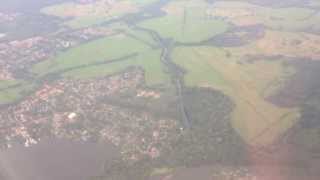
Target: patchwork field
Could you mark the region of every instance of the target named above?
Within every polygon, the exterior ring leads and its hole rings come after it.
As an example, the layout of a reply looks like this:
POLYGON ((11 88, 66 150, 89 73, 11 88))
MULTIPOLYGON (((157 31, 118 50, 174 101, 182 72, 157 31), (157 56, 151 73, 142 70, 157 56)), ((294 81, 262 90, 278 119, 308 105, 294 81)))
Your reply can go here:
MULTIPOLYGON (((320 154, 320 80, 320 4, 319 0, 44 0, 31 0, 29 6, 37 9, 26 12, 23 5, 11 13, 5 8, 0 12, 0 16, 7 25, 0 28, 0 124, 0 147, 12 152, 19 143, 31 150, 42 143, 55 138, 71 140, 94 148, 96 143, 114 147, 115 154, 106 159, 109 152, 98 158, 101 163, 87 179, 143 180, 148 179, 175 179, 175 174, 181 173, 183 179, 278 179, 310 179, 303 176, 320 166, 312 162, 320 154)), ((75 164, 74 169, 86 169, 90 162, 85 161, 85 166, 75 164)), ((71 176, 65 176, 75 179, 84 179, 71 176)))
POLYGON ((280 108, 265 100, 265 96, 278 86, 287 75, 285 72, 290 72, 283 67, 281 61, 265 61, 263 60, 252 63, 239 62, 239 57, 228 57, 226 51, 222 49, 213 47, 188 48, 184 47, 175 50, 173 57, 174 61, 188 70, 186 77, 186 83, 191 86, 208 86, 222 91, 233 99, 236 105, 235 111, 233 113, 233 126, 246 141, 250 144, 267 144, 271 142, 293 125, 298 116, 297 109, 280 108))
POLYGON ((282 56, 292 58, 297 58, 313 60, 319 60, 320 56, 320 49, 319 45, 320 41, 320 36, 307 33, 299 33, 276 31, 266 31, 264 37, 250 44, 232 50, 235 54, 250 55, 274 56, 282 56))
POLYGON ((128 0, 116 1, 100 0, 93 3, 80 3, 70 2, 56 5, 47 7, 42 9, 42 13, 63 18, 71 18, 71 20, 66 21, 66 25, 72 28, 82 28, 101 23, 110 19, 122 16, 126 14, 137 12, 139 8, 147 4, 154 2, 156 0, 148 0, 150 1, 142 0, 128 0))
MULTIPOLYGON (((320 59, 320 36, 316 33, 319 29, 320 13, 316 8, 320 7, 318 2, 312 1, 304 7, 286 6, 281 8, 268 5, 264 6, 255 1, 243 0, 216 1, 212 4, 204 0, 173 0, 158 9, 162 14, 157 11, 151 19, 131 20, 118 19, 114 24, 100 24, 105 21, 133 13, 141 13, 142 17, 153 12, 141 10, 147 5, 157 2, 156 0, 128 0, 116 1, 100 0, 89 3, 69 2, 43 8, 42 13, 61 18, 65 25, 78 30, 89 26, 94 29, 100 27, 115 30, 116 34, 110 35, 81 44, 73 48, 60 52, 55 56, 34 65, 30 71, 38 80, 49 74, 58 74, 63 77, 86 79, 110 75, 122 71, 133 66, 143 68, 145 72, 146 84, 150 86, 170 84, 173 72, 168 73, 168 64, 164 63, 161 57, 172 49, 171 60, 187 72, 184 77, 187 87, 209 87, 219 90, 232 99, 236 107, 233 113, 232 125, 248 144, 267 144, 272 142, 293 126, 299 117, 300 107, 286 108, 271 103, 267 99, 284 86, 284 82, 294 75, 295 69, 286 63, 290 63, 287 59, 295 60, 300 59, 316 61, 320 59), (159 40, 173 39, 173 47, 163 47, 159 40), (223 43, 219 46, 209 41, 205 44, 207 40, 213 39, 219 35, 218 40, 223 43), (137 27, 145 28, 141 32, 137 27)), ((29 86, 23 86, 0 92, 0 101, 9 102, 16 100, 29 86)), ((0 87, 8 87, 10 83, 0 81, 0 87)))
MULTIPOLYGON (((317 46, 320 42, 319 36, 304 32, 288 32, 292 31, 302 31, 308 28, 318 28, 317 21, 320 17, 315 9, 291 7, 285 8, 276 8, 251 4, 244 1, 219 1, 210 6, 207 1, 180 0, 170 2, 162 8, 166 15, 146 20, 136 25, 157 33, 163 38, 169 38, 180 43, 199 43, 226 32, 235 26, 251 26, 259 24, 266 26, 264 35, 239 47, 225 48, 203 46, 185 47, 175 47, 172 56, 173 61, 186 71, 184 79, 187 86, 195 86, 210 87, 220 90, 225 94, 231 97, 236 105, 233 115, 232 124, 239 134, 250 144, 269 144, 293 125, 299 116, 298 108, 281 108, 265 99, 274 94, 294 72, 292 68, 284 65, 281 57, 292 58, 307 58, 316 60, 320 59, 320 50, 317 46), (247 60, 248 56, 259 57, 252 62, 247 60), (280 57, 272 61, 262 58, 264 57, 280 57)), ((171 83, 165 65, 160 61, 161 49, 153 49, 158 46, 150 34, 133 29, 123 24, 116 24, 109 27, 117 30, 120 34, 99 39, 79 46, 59 54, 54 58, 35 65, 32 71, 40 77, 48 73, 63 72, 63 77, 82 78, 91 78, 104 76, 116 73, 132 66, 138 66, 144 69, 146 82, 149 86, 171 83)), ((73 28, 79 28, 97 24, 106 20, 129 13, 137 12, 139 8, 152 1, 118 1, 111 4, 105 1, 98 1, 92 4, 65 3, 43 9, 44 13, 65 18, 72 18, 65 22, 73 28)))
POLYGON ((319 26, 318 23, 320 19, 320 15, 317 11, 312 9, 291 7, 287 8, 274 8, 262 6, 254 5, 246 2, 236 1, 221 1, 214 4, 214 6, 207 11, 208 16, 219 19, 222 18, 229 22, 239 26, 242 26, 258 24, 262 24, 272 29, 283 30, 295 31, 310 30, 310 29, 319 30, 319 26))
POLYGON ((3 164, 0 157, 0 180, 21 177, 32 179, 55 179, 68 176, 70 180, 88 179, 95 180, 114 179, 118 180, 229 179, 251 180, 256 179, 315 179, 305 176, 314 172, 319 178, 320 126, 320 19, 320 0, 314 0, 30 0, 26 3, 17 3, 24 0, 4 0, 0 7, 0 21, 4 22, 0 29, 0 153, 13 152, 12 157, 27 157, 31 164, 38 165, 26 171, 20 163, 16 169, 9 160, 3 164), (56 163, 51 167, 42 168, 42 159, 24 152, 38 150, 44 149, 49 155, 52 151, 59 150, 53 159, 56 163), (80 155, 75 157, 63 154, 66 144, 71 144, 70 152, 80 155), (70 167, 64 166, 65 157, 70 157, 70 167), (82 146, 83 152, 72 146, 73 142, 82 146), (68 175, 55 171, 60 168, 68 175), (9 167, 2 168, 8 161, 9 167), (89 175, 81 178, 82 173, 89 175))

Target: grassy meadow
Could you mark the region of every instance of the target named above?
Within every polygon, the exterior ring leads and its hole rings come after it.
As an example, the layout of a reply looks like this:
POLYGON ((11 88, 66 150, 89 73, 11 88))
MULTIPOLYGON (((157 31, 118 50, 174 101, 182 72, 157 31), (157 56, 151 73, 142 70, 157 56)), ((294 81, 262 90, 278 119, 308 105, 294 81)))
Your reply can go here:
POLYGON ((89 78, 100 77, 116 73, 117 72, 122 71, 129 67, 135 66, 136 67, 142 67, 145 72, 145 76, 147 85, 153 85, 164 84, 168 83, 169 79, 168 75, 164 72, 164 68, 160 60, 160 50, 153 50, 146 52, 144 52, 135 57, 130 58, 124 61, 114 62, 109 64, 103 65, 93 66, 89 67, 71 71, 64 74, 64 76, 68 77, 79 78, 89 78))
POLYGON ((267 101, 264 96, 269 89, 275 89, 269 85, 278 86, 272 82, 278 82, 286 76, 284 68, 280 61, 268 61, 262 60, 252 63, 240 62, 238 57, 228 57, 225 49, 213 47, 182 47, 175 50, 173 58, 175 62, 188 70, 188 72, 185 77, 187 85, 192 86, 200 86, 211 87, 220 90, 224 93, 232 98, 236 105, 233 115, 232 123, 234 127, 243 138, 250 144, 266 144, 270 143, 292 126, 298 116, 297 109, 281 108, 267 101), (268 133, 263 133, 265 131, 268 133))
POLYGON ((161 17, 145 21, 140 24, 139 25, 145 28, 151 29, 159 33, 162 37, 175 39, 173 40, 184 43, 193 42, 200 42, 208 39, 214 36, 222 33, 228 30, 229 26, 227 23, 221 20, 207 19, 205 11, 207 4, 201 1, 198 2, 198 4, 193 1, 189 3, 186 1, 174 1, 164 8, 168 15, 161 17))
POLYGON ((11 103, 21 98, 28 92, 33 89, 33 85, 23 81, 14 80, 10 80, 8 81, 0 81, 0 105, 3 104, 11 103), (16 85, 20 85, 21 86, 13 87, 16 85))
POLYGON ((114 36, 106 37, 87 43, 80 45, 65 52, 61 53, 54 58, 40 63, 35 65, 32 71, 41 75, 58 71, 83 65, 88 65, 103 61, 109 61, 115 59, 121 58, 132 54, 137 53, 143 52, 149 49, 149 47, 135 39, 127 36, 123 34, 119 34, 114 36))

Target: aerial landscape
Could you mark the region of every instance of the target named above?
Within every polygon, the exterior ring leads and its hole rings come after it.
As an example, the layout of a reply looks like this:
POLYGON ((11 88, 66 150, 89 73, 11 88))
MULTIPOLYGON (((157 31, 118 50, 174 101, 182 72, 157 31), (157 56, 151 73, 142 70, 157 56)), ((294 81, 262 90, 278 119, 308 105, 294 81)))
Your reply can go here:
POLYGON ((0 4, 0 180, 223 180, 320 180, 320 78, 320 1, 316 0, 98 0, 3 0, 0 4))

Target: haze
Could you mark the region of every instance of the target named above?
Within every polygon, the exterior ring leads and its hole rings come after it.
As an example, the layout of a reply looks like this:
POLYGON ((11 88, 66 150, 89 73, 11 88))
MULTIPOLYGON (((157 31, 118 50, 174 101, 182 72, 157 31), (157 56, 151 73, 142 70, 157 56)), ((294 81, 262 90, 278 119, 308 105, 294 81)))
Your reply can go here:
POLYGON ((0 4, 0 180, 219 180, 318 180, 320 176, 320 63, 320 2, 316 0, 98 0, 3 0, 0 4))

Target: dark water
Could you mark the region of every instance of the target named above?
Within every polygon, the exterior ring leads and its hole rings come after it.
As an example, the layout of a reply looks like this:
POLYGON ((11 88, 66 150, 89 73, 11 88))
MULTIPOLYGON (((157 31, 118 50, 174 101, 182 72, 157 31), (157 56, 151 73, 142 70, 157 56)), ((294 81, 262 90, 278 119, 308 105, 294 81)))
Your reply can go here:
POLYGON ((107 160, 109 160, 117 154, 117 151, 115 147, 109 144, 103 143, 81 142, 74 142, 69 140, 57 139, 49 139, 44 141, 43 141, 36 145, 29 148, 26 148, 20 145, 9 149, 5 151, 0 152, 0 174, 9 180, 86 180, 93 176, 99 175, 103 171, 103 166, 107 160))

